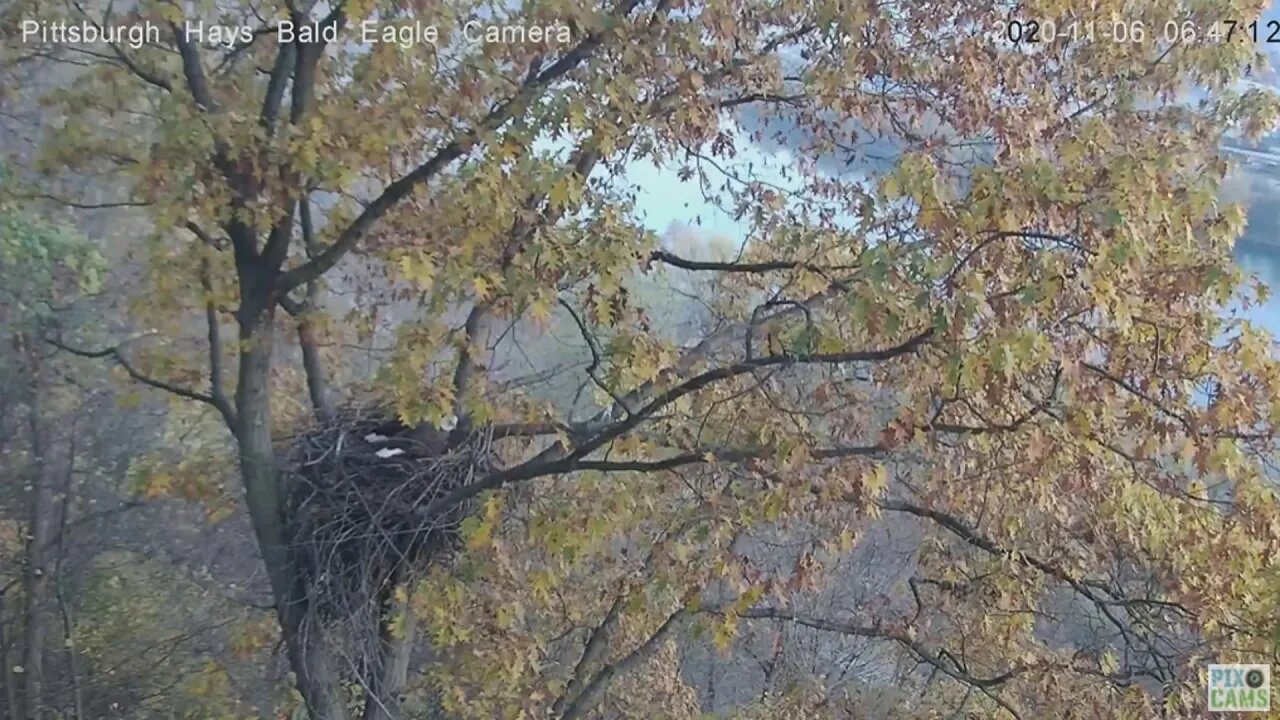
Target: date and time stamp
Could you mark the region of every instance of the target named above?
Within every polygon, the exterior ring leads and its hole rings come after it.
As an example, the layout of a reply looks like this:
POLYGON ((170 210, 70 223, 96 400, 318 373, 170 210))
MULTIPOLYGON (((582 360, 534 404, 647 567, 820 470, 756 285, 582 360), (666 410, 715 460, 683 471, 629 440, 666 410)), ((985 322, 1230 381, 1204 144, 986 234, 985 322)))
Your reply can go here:
POLYGON ((1280 20, 1222 20, 1199 22, 1188 20, 1172 20, 1162 23, 1152 23, 1120 17, 1105 19, 1068 19, 1060 20, 1010 17, 1003 29, 1005 39, 1016 45, 1033 45, 1103 41, 1126 43, 1162 42, 1166 44, 1241 43, 1280 45, 1280 20))

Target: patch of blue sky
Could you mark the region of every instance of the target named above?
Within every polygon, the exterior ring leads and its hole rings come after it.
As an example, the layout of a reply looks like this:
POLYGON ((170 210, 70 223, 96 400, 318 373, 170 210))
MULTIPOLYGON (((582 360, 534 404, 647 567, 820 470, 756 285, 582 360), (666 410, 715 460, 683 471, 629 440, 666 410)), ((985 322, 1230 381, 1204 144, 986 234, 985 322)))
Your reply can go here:
MULTIPOLYGON (((803 195, 805 176, 795 170, 796 160, 791 150, 780 146, 764 147, 752 140, 748 131, 727 113, 721 128, 733 137, 736 154, 733 158, 699 162, 683 155, 664 160, 647 157, 632 158, 625 163, 621 180, 634 191, 636 217, 646 229, 662 236, 674 231, 686 231, 705 239, 722 238, 735 247, 751 236, 753 229, 750 216, 737 217, 727 203, 727 198, 721 189, 725 184, 760 183, 786 194, 803 195), (688 164, 697 164, 703 173, 682 178, 681 168, 688 164)), ((563 138, 557 140, 543 139, 535 144, 535 152, 567 156, 573 143, 573 139, 563 138)))

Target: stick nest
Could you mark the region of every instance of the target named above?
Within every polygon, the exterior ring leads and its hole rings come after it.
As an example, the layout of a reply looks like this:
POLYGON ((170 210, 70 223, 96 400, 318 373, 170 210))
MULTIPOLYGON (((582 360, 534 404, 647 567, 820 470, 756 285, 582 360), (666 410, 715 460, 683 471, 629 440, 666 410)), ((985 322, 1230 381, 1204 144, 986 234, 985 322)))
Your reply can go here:
POLYGON ((329 623, 353 622, 353 627, 367 626, 365 614, 380 612, 394 586, 415 579, 431 562, 456 545, 460 523, 472 509, 465 502, 434 518, 425 518, 423 510, 437 500, 487 474, 492 469, 492 434, 478 431, 460 439, 442 431, 414 431, 384 412, 347 409, 291 438, 287 450, 288 460, 284 479, 288 484, 286 516, 294 554, 313 608, 329 623))

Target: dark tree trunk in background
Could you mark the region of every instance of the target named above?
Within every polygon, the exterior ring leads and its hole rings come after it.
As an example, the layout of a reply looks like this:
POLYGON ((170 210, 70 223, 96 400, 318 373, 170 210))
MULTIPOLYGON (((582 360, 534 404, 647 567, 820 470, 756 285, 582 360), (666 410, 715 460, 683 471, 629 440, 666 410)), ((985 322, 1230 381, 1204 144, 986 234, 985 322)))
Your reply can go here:
POLYGON ((11 616, 6 599, 6 588, 0 588, 0 661, 4 665, 2 675, 5 688, 5 711, 3 716, 4 720, 19 720, 20 708, 18 704, 17 681, 13 672, 13 667, 17 662, 14 650, 13 632, 9 629, 16 626, 15 619, 11 616))
POLYGON ((44 656, 45 628, 43 615, 49 595, 49 556, 55 525, 55 490, 53 480, 54 462, 44 389, 45 373, 37 347, 28 336, 20 340, 24 349, 28 378, 28 406, 32 461, 28 476, 31 483, 25 558, 23 623, 24 631, 22 662, 24 713, 25 720, 42 720, 50 715, 44 707, 44 656))
POLYGON ((67 526, 74 481, 74 474, 76 463, 76 429, 73 424, 68 442, 67 458, 65 464, 64 480, 58 498, 56 544, 57 552, 54 568, 53 582, 55 587, 57 603, 62 623, 63 645, 71 690, 71 700, 74 720, 85 720, 84 697, 80 675, 78 651, 74 638, 75 623, 64 583, 63 564, 66 559, 66 546, 67 526))

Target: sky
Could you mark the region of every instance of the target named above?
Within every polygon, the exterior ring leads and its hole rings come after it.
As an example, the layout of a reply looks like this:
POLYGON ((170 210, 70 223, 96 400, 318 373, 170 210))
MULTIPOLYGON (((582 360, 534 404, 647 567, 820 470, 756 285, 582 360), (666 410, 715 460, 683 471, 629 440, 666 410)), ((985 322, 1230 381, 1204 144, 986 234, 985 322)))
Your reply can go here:
MULTIPOLYGON (((674 226, 691 226, 697 235, 708 238, 726 237, 737 247, 750 231, 748 224, 735 218, 705 199, 698 177, 681 179, 677 161, 658 168, 650 159, 631 161, 625 171, 626 180, 636 187, 637 213, 647 228, 661 235, 674 226)), ((732 164, 740 166, 753 164, 755 179, 786 187, 794 187, 796 183, 783 177, 778 168, 791 162, 791 154, 782 148, 766 149, 754 143, 744 141, 736 144, 738 153, 732 164)), ((714 188, 725 182, 724 176, 707 166, 709 185, 714 188)), ((743 135, 740 127, 734 133, 743 135)))

